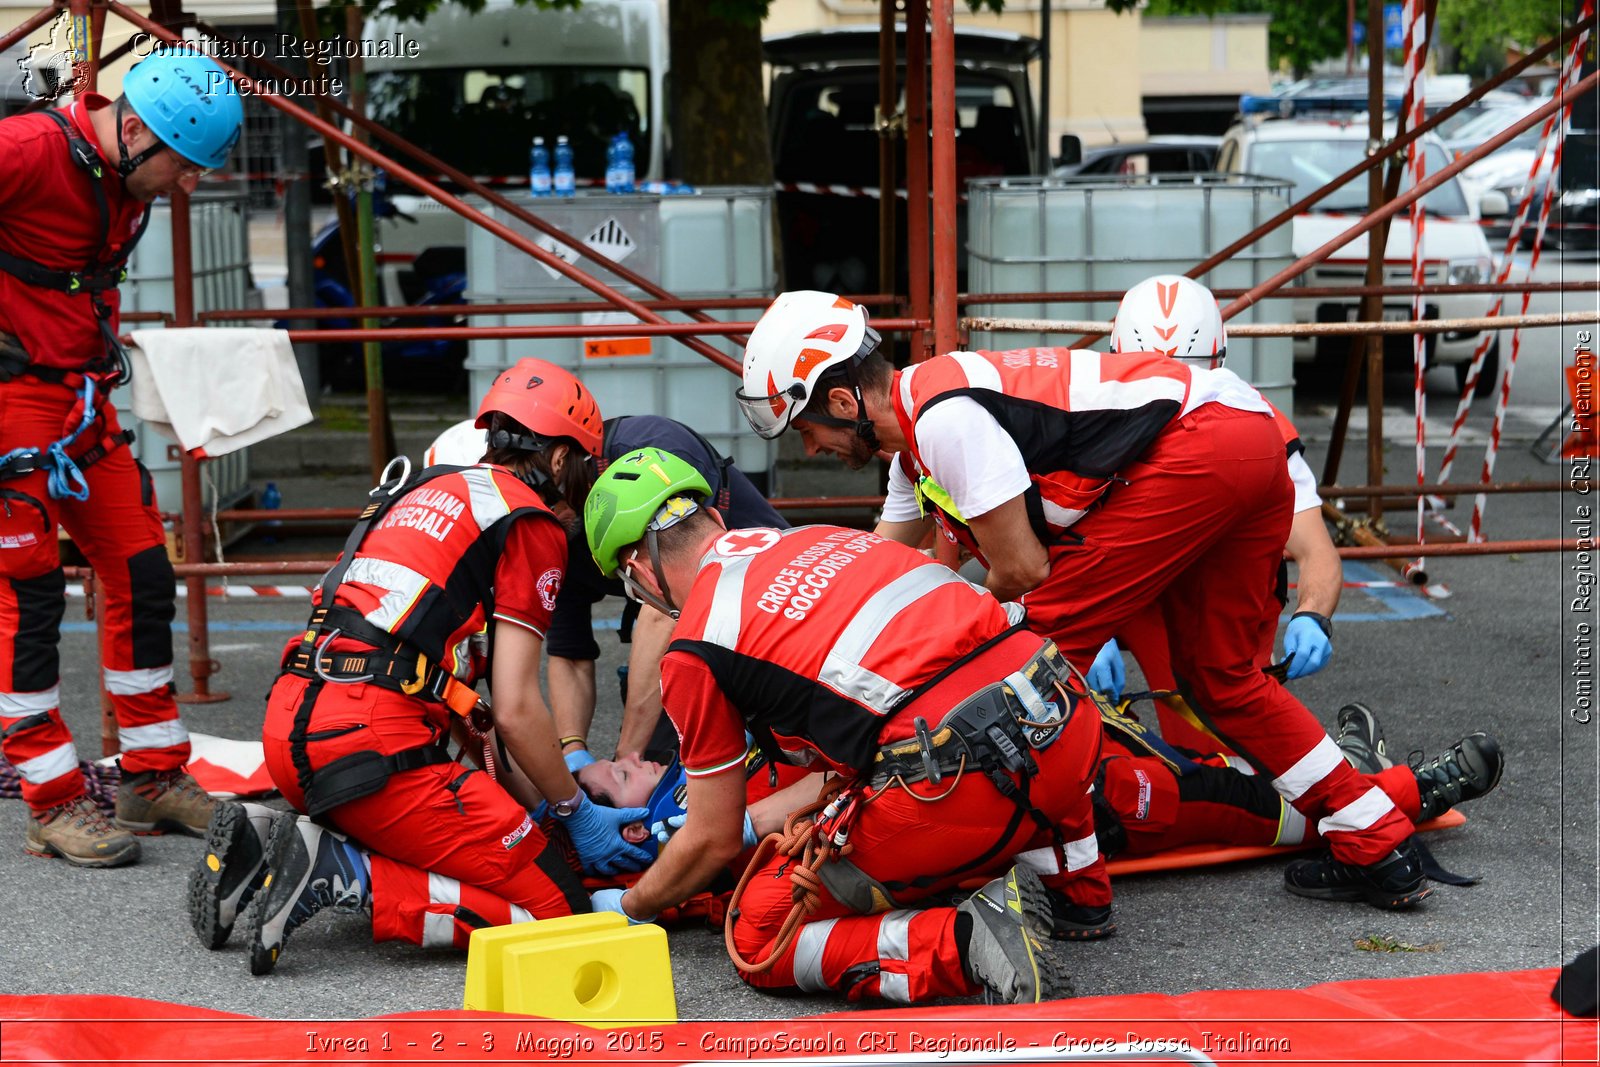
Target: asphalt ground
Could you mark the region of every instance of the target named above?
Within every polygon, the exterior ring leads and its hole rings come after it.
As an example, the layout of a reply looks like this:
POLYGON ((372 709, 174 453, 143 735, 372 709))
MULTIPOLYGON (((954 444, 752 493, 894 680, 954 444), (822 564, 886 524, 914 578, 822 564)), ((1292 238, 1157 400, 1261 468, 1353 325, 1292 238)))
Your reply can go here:
MULTIPOLYGON (((1102 942, 1066 946, 1080 995, 1297 987, 1337 980, 1556 966, 1600 940, 1596 826, 1600 723, 1579 721, 1592 698, 1596 612, 1573 601, 1593 585, 1593 555, 1568 553, 1431 559, 1428 572, 1450 595, 1434 600, 1407 589, 1348 589, 1337 617, 1333 664, 1293 689, 1331 727, 1342 703, 1363 700, 1383 717, 1393 750, 1433 753, 1463 734, 1486 729, 1501 739, 1508 766, 1498 792, 1466 808, 1468 824, 1427 839, 1444 867, 1483 878, 1470 889, 1440 885, 1420 908, 1404 914, 1297 898, 1283 891, 1279 861, 1123 879, 1116 883, 1119 934, 1102 942), (1356 946, 1366 938, 1390 938, 1404 949, 1381 953, 1356 946)), ((0 878, 8 918, 0 929, 0 994, 123 994, 278 1019, 323 1019, 460 1008, 465 956, 401 944, 373 944, 365 916, 324 912, 294 933, 272 977, 250 977, 241 937, 215 953, 199 947, 187 923, 183 883, 202 852, 198 839, 146 837, 141 864, 113 871, 84 870, 24 855, 25 808, 0 802, 0 878)), ((228 702, 185 707, 190 729, 231 738, 255 738, 280 647, 305 618, 305 600, 211 600, 211 652, 224 666, 212 685, 233 695, 228 702)), ((720 931, 682 928, 669 936, 678 1007, 684 1019, 771 1019, 847 1008, 832 997, 762 995, 743 986, 724 954, 720 931)), ((1518 389, 1530 399, 1510 411, 1496 477, 1504 481, 1560 479, 1564 468, 1537 462, 1527 446, 1560 408, 1562 367, 1577 331, 1543 331, 1525 348, 1518 389)), ((99 732, 96 657, 80 600, 70 605, 62 645, 64 714, 86 756, 96 755, 99 732)), ((1577 536, 1593 495, 1492 496, 1484 529, 1493 540, 1577 536)), ((1414 478, 1408 379, 1390 377, 1388 478, 1397 483, 1414 478)), ((280 479, 287 507, 352 502, 364 488, 357 478, 280 479)), ((605 620, 615 615, 614 603, 598 611, 602 654, 598 739, 613 737, 620 714, 610 680, 622 656, 605 620)), ((1301 394, 1295 415, 1319 471, 1329 434, 1331 396, 1301 394)), ((1430 373, 1430 471, 1436 471, 1454 394, 1448 372, 1430 373)), ((1475 476, 1488 423, 1475 414, 1457 478, 1475 476)), ((1353 437, 1340 474, 1347 484, 1364 480, 1364 449, 1353 437)), ((1346 579, 1392 581, 1394 572, 1371 564, 1351 567, 1346 579)), ((1471 502, 1462 498, 1447 515, 1464 527, 1471 502)), ((1409 511, 1390 515, 1396 530, 1411 527, 1409 511)), ((180 676, 186 635, 179 629, 180 676)))

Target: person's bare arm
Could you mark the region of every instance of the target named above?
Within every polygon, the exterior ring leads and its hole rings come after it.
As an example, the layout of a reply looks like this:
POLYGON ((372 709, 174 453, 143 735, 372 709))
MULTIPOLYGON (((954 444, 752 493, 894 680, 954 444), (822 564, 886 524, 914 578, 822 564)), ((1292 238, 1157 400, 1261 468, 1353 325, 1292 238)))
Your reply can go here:
MULTIPOLYGON (((586 739, 593 720, 596 704, 595 662, 591 660, 578 660, 552 655, 548 657, 547 675, 550 692, 551 709, 558 737, 578 737, 586 739)), ((580 747, 574 743, 570 748, 575 751, 580 747)))
POLYGON ((568 799, 578 792, 577 783, 563 762, 553 717, 545 704, 539 684, 539 668, 542 639, 531 630, 502 622, 497 628, 490 670, 494 723, 512 759, 540 793, 552 802, 568 799))
POLYGON ((1342 593, 1342 562, 1329 534, 1319 508, 1309 508, 1295 514, 1285 552, 1298 567, 1296 612, 1314 612, 1327 618, 1333 617, 1342 593))
POLYGON ((1019 494, 987 512, 969 520, 969 526, 990 566, 985 586, 1001 602, 1015 600, 1043 582, 1049 573, 1048 553, 1035 534, 1029 521, 1023 495, 1019 494))
POLYGON ((816 801, 823 784, 824 775, 816 772, 764 798, 749 806, 749 814, 757 835, 763 837, 771 833, 780 833, 789 814, 816 801))
POLYGON ((627 695, 616 753, 618 758, 641 752, 647 747, 662 714, 660 683, 661 659, 670 643, 675 623, 670 617, 649 606, 644 606, 634 624, 629 659, 627 695))
POLYGON ((912 520, 893 522, 880 520, 874 530, 877 535, 914 548, 920 546, 927 534, 933 521, 931 516, 912 520))

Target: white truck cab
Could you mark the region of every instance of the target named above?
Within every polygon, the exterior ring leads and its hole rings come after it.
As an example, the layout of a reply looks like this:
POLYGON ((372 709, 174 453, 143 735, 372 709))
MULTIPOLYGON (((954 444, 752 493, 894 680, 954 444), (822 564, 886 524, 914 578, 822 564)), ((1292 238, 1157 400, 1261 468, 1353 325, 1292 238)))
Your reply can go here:
MULTIPOLYGON (((373 41, 416 41, 415 54, 367 59, 369 110, 373 118, 404 138, 479 180, 525 193, 532 139, 541 135, 552 152, 558 135, 569 137, 579 184, 604 180, 607 144, 620 129, 630 134, 638 182, 659 179, 663 171, 668 50, 661 0, 587 0, 577 9, 546 10, 508 0, 488 0, 480 11, 445 3, 421 23, 379 15, 368 20, 364 36, 373 41)), ((464 220, 446 208, 396 185, 391 198, 404 217, 380 220, 379 242, 388 264, 384 272, 387 302, 405 303, 395 288, 393 263, 428 248, 464 246, 464 220)))
MULTIPOLYGON (((1367 119, 1356 121, 1251 119, 1234 125, 1223 138, 1215 167, 1220 171, 1279 178, 1293 182, 1290 201, 1298 201, 1360 161, 1367 151, 1367 119)), ((1490 281, 1494 264, 1479 218, 1480 205, 1470 200, 1454 177, 1424 196, 1423 253, 1428 284, 1477 284, 1490 281)), ((1366 212, 1367 183, 1358 177, 1292 220, 1292 249, 1297 258, 1311 252, 1356 223, 1366 212)), ((1295 284, 1302 286, 1349 286, 1365 284, 1368 239, 1362 235, 1304 273, 1295 284)), ((1426 335, 1429 365, 1452 365, 1462 385, 1480 336, 1477 330, 1426 335)), ((1406 211, 1391 220, 1384 257, 1383 284, 1410 285, 1413 238, 1406 211)), ((1306 298, 1292 300, 1294 321, 1301 323, 1354 321, 1359 311, 1359 298, 1306 298)), ((1451 319, 1484 316, 1494 301, 1492 293, 1427 296, 1424 317, 1451 319)), ((1348 337, 1294 339, 1295 362, 1343 359, 1350 349, 1348 337)), ((1409 365, 1413 357, 1410 335, 1391 335, 1385 338, 1385 357, 1409 365)), ((1422 140, 1428 174, 1444 169, 1448 158, 1442 143, 1429 135, 1422 140)), ((1491 390, 1498 374, 1498 340, 1492 346, 1479 384, 1480 396, 1491 390)), ((1389 320, 1412 319, 1411 298, 1399 297, 1385 300, 1384 317, 1389 320)), ((1482 207, 1503 213, 1504 205, 1487 201, 1482 207)), ((1402 191, 1411 185, 1403 178, 1402 191)))

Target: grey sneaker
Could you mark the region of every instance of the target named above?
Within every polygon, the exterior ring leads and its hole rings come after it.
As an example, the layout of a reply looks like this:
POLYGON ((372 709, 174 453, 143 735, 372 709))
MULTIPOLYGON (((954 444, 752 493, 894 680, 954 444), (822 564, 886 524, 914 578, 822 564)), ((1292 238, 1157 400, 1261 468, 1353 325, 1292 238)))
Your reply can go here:
POLYGON ((274 822, 266 846, 264 878, 245 912, 245 923, 250 942, 250 964, 252 975, 271 974, 289 934, 324 907, 358 908, 369 902, 368 879, 364 866, 342 835, 324 828, 303 817, 285 817, 274 822))
POLYGON ((140 844, 132 834, 115 826, 108 820, 92 798, 85 794, 29 820, 24 846, 26 852, 43 857, 57 856, 79 867, 113 867, 136 862, 140 855, 140 844))
POLYGON ((1498 786, 1503 770, 1503 759, 1497 742, 1490 734, 1478 732, 1461 739, 1442 754, 1412 769, 1417 779, 1421 808, 1419 823, 1433 819, 1461 803, 1483 796, 1498 786))
POLYGON ((1048 891, 1032 870, 1018 865, 980 889, 956 909, 972 917, 972 932, 964 962, 969 977, 986 988, 985 1002, 1034 1003, 1072 996, 1073 988, 1064 963, 1050 939, 1053 922, 1048 891))
POLYGON ((190 871, 188 883, 188 901, 191 924, 201 943, 209 949, 218 949, 227 942, 237 919, 266 876, 265 847, 274 820, 281 818, 293 819, 292 814, 258 804, 218 801, 207 834, 206 849, 198 865, 190 871))
POLYGON ((1347 761, 1361 774, 1376 774, 1395 765, 1389 757, 1383 730, 1374 713, 1363 703, 1350 703, 1339 710, 1337 742, 1347 761))

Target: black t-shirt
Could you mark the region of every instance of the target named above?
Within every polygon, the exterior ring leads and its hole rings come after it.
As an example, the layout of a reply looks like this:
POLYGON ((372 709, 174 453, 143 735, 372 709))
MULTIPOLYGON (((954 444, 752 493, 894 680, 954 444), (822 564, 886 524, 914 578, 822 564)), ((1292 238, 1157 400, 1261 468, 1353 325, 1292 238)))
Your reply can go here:
MULTIPOLYGON (((607 464, 638 448, 653 447, 668 451, 690 463, 706 480, 729 528, 773 527, 783 529, 789 526, 743 472, 719 454, 702 436, 680 422, 660 416, 644 415, 616 417, 605 422, 602 461, 607 464)), ((604 580, 590 555, 582 528, 569 535, 568 569, 557 598, 546 644, 550 654, 572 659, 597 659, 600 650, 593 636, 591 605, 609 595, 624 596, 621 580, 604 580)), ((630 600, 624 612, 622 637, 626 640, 639 606, 630 600)))

